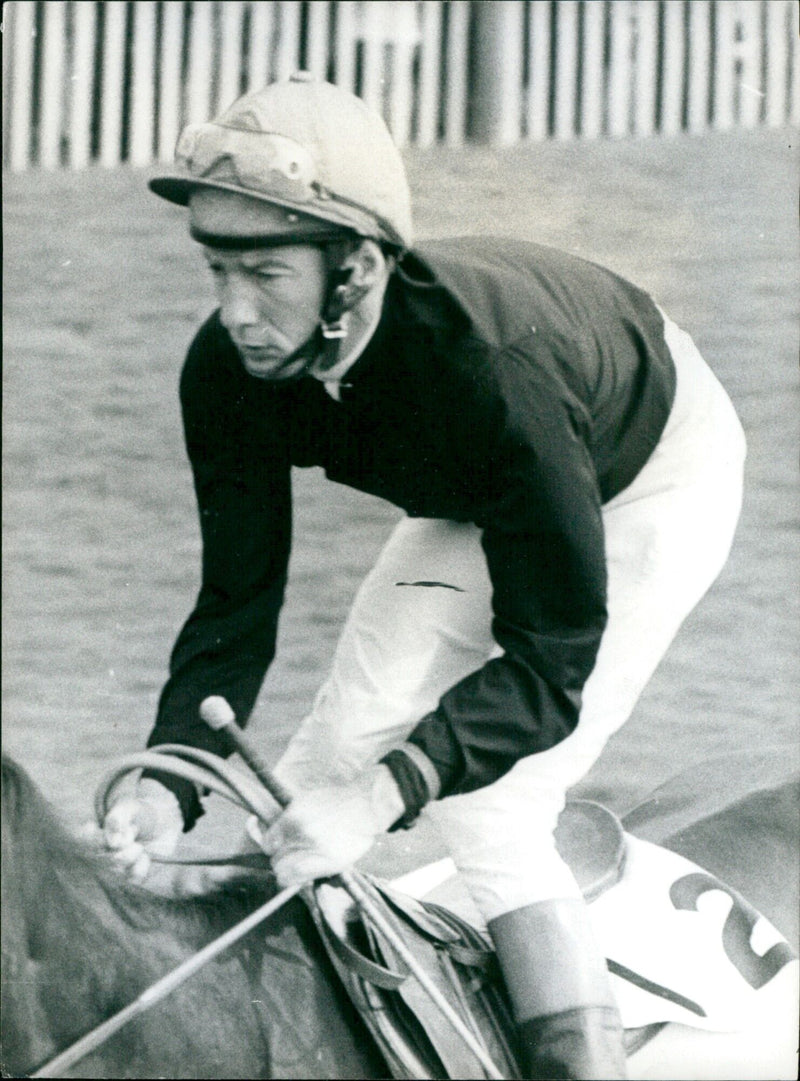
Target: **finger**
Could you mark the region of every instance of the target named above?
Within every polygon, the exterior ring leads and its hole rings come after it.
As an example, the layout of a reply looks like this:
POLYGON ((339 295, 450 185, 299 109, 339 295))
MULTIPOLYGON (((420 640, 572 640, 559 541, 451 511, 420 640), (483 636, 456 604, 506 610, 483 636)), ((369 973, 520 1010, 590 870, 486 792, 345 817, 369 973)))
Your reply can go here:
POLYGON ((265 828, 261 823, 256 820, 254 830, 250 835, 268 856, 273 856, 285 845, 285 839, 280 824, 276 824, 269 828, 265 828))
POLYGON ((250 815, 247 820, 238 845, 236 850, 244 854, 259 852, 263 852, 261 841, 262 832, 258 818, 254 815, 250 815))
POLYGON ((104 830, 104 841, 108 849, 115 853, 121 850, 129 849, 132 845, 137 843, 136 838, 138 832, 134 826, 130 826, 125 829, 113 829, 104 830))
POLYGON ((135 827, 131 826, 124 830, 118 829, 104 830, 104 840, 106 847, 115 853, 129 849, 132 845, 137 844, 137 831, 135 827))
POLYGON ((144 850, 137 840, 131 844, 127 845, 123 848, 115 848, 111 850, 111 855, 115 865, 122 871, 128 871, 134 864, 144 850))
POLYGON ((330 877, 345 869, 349 864, 320 857, 318 853, 296 852, 279 858, 273 861, 273 869, 279 884, 283 888, 296 885, 303 885, 320 878, 330 877))
POLYGON ((153 840, 159 836, 161 822, 158 810, 149 802, 141 799, 137 804, 132 816, 132 821, 135 825, 137 830, 137 836, 143 841, 153 840))
POLYGON ((143 882, 149 873, 151 866, 151 858, 146 849, 142 848, 140 853, 129 868, 129 874, 132 880, 139 883, 143 882))
POLYGON ((103 832, 107 846, 114 848, 126 847, 134 841, 138 834, 139 828, 135 818, 138 802, 131 800, 124 800, 114 805, 105 818, 103 824, 103 832))
POLYGON ((267 829, 261 822, 256 815, 250 815, 245 824, 245 832, 250 841, 256 845, 261 850, 266 852, 265 848, 267 829))

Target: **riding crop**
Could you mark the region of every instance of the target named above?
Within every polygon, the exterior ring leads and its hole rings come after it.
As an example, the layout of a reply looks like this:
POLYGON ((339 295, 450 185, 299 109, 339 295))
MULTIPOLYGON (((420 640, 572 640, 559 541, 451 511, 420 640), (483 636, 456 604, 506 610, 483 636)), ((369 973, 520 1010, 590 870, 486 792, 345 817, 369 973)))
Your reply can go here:
POLYGON ((48 1062, 29 1076, 33 1078, 51 1078, 62 1077, 67 1069, 96 1049, 121 1028, 163 999, 198 970, 269 917, 299 892, 302 886, 292 886, 284 890, 185 961, 148 988, 129 1004, 48 1062))
MULTIPOLYGON (((461 1020, 384 916, 356 875, 349 871, 342 871, 332 880, 343 887, 356 904, 381 932, 442 1014, 480 1062, 490 1078, 502 1081, 503 1076, 481 1045, 461 1020)), ((234 712, 227 701, 219 696, 211 696, 202 702, 199 715, 211 728, 224 734, 235 749, 279 805, 284 809, 291 801, 291 794, 273 775, 246 735, 236 724, 234 712)))
MULTIPOLYGON (((181 745, 165 745, 131 755, 111 771, 98 788, 94 804, 98 821, 103 820, 118 784, 132 768, 159 770, 181 777, 208 791, 212 791, 266 823, 273 819, 273 811, 264 798, 265 791, 283 808, 290 802, 289 793, 272 775, 258 753, 235 723, 233 711, 223 698, 213 697, 202 704, 201 715, 209 726, 225 733, 231 745, 251 768, 259 784, 211 753, 181 745)), ((56 1077, 100 1046, 120 1029, 160 1001, 208 962, 265 920, 298 893, 308 889, 309 883, 284 889, 272 899, 141 993, 136 999, 37 1070, 31 1077, 56 1077)), ((345 889, 356 904, 381 932, 443 1016, 485 1069, 488 1077, 502 1081, 502 1074, 452 1008, 386 919, 355 873, 345 872, 330 880, 345 889)))

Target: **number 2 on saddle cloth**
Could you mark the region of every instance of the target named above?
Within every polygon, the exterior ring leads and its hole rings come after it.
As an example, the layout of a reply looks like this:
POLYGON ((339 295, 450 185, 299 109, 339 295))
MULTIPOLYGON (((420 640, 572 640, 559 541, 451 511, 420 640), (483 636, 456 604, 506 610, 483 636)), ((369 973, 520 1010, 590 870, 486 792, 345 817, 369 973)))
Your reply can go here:
MULTIPOLYGON (((754 995, 794 959, 793 951, 774 928, 736 892, 683 857, 625 834, 614 814, 589 800, 569 803, 557 830, 558 849, 573 869, 587 899, 628 1032, 629 1054, 670 1021, 719 1032, 735 1030, 750 1011, 754 995)), ((321 886, 315 894, 312 913, 339 976, 380 1047, 393 1077, 485 1078, 486 1072, 382 937, 333 886, 321 886)), ((511 1014, 488 937, 444 907, 417 900, 374 879, 368 881, 385 914, 458 1015, 477 1036, 504 1077, 520 1076, 513 1047, 511 1014)), ((401 884, 412 889, 413 872, 401 884)))

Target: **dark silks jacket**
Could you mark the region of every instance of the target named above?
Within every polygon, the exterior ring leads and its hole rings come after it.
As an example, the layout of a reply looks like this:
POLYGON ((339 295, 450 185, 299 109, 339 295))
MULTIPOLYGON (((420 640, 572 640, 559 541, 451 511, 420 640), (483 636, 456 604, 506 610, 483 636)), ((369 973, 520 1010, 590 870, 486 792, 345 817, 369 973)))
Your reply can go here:
MULTIPOLYGON (((379 328, 346 377, 352 389, 340 403, 313 376, 280 385, 249 377, 216 313, 201 328, 189 350, 180 385, 186 442, 194 474, 203 541, 202 585, 195 608, 178 636, 150 743, 178 742, 226 753, 219 737, 196 718, 199 704, 209 693, 226 695, 242 724, 247 719, 273 655, 291 542, 290 467, 322 466, 330 479, 382 497, 415 516, 474 522, 479 528, 493 588, 493 636, 505 652, 454 685, 409 736, 435 763, 444 795, 476 790, 503 775, 518 759, 556 745, 576 727, 584 684, 593 667, 606 620, 606 570, 601 506, 635 479, 659 440, 674 397, 676 372, 663 338, 663 318, 648 295, 603 268, 547 247, 510 240, 471 238, 426 243, 405 257, 389 283, 379 328)), ((173 783, 190 823, 200 810, 191 791, 173 783)))

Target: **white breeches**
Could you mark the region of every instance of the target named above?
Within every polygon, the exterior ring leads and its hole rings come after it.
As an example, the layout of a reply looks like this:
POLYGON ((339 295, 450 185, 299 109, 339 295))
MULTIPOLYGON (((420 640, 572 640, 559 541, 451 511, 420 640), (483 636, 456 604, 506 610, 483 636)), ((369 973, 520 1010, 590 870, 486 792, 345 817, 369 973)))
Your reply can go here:
MULTIPOLYGON (((638 698, 686 616, 709 588, 727 559, 740 510, 745 446, 742 430, 729 399, 688 336, 667 319, 665 337, 677 366, 677 395, 660 443, 636 479, 603 507, 608 580, 608 620, 594 670, 585 686, 579 724, 573 733, 556 747, 520 760, 502 779, 474 793, 437 800, 423 812, 434 819, 485 920, 540 900, 580 895, 574 878, 555 850, 553 832, 568 789, 587 773, 611 735, 628 719, 638 698)), ((477 527, 443 520, 405 519, 398 525, 358 593, 336 651, 332 671, 278 766, 278 774, 292 788, 349 780, 401 742, 452 685, 499 652, 491 634, 491 587, 477 527)))

